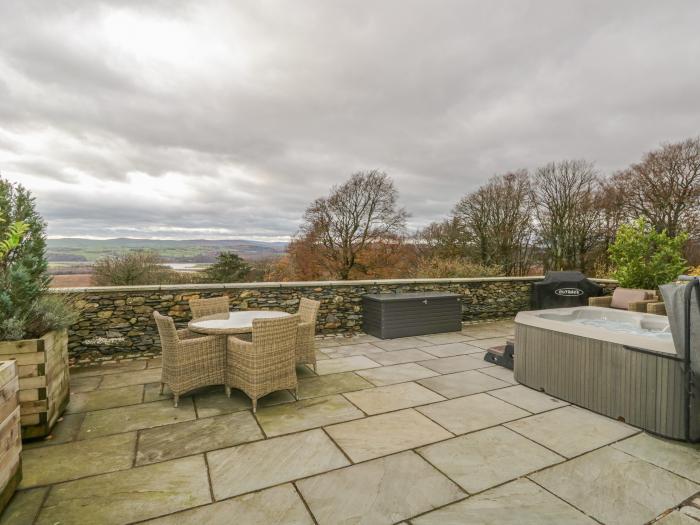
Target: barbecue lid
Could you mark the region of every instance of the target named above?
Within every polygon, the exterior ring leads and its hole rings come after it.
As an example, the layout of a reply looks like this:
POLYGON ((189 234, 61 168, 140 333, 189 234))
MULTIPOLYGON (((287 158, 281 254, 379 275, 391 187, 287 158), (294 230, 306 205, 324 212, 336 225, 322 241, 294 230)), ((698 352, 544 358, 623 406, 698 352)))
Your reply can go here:
POLYGON ((584 274, 578 271, 548 271, 544 279, 537 284, 545 284, 553 282, 579 282, 588 280, 584 274))

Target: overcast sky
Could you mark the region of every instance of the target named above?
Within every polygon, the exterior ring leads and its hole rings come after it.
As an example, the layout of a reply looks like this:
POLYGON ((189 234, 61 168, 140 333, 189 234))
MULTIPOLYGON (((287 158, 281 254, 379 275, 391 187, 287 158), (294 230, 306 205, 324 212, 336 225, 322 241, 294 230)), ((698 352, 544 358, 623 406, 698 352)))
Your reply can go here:
POLYGON ((295 232, 306 205, 357 170, 379 168, 393 177, 414 229, 446 215, 458 199, 493 174, 567 158, 589 158, 604 174, 626 166, 660 143, 700 135, 700 1, 648 0, 372 1, 139 1, 1 0, 0 5, 0 174, 33 190, 52 236, 195 238, 243 238, 283 240, 295 232))

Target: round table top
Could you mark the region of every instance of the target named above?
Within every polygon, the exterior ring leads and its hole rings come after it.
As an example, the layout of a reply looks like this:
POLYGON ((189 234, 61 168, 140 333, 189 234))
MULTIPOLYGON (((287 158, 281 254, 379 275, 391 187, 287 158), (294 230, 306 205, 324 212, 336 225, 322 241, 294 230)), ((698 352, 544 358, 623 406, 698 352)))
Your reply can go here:
POLYGON ((287 317, 286 316, 292 315, 286 312, 262 310, 249 310, 245 311, 237 311, 226 314, 217 314, 199 318, 188 323, 188 329, 193 332, 210 335, 230 335, 248 333, 252 332, 252 323, 254 319, 287 317))

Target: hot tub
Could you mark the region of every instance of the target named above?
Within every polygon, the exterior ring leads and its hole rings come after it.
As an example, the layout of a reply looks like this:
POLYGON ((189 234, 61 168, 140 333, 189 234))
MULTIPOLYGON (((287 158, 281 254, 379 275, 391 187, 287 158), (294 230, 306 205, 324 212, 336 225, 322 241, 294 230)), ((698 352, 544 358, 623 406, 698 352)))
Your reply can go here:
MULTIPOLYGON (((595 307, 576 307, 522 312, 515 318, 515 377, 518 382, 564 400, 664 436, 677 439, 699 439, 686 433, 686 395, 687 383, 683 360, 676 352, 667 317, 595 307)), ((690 411, 691 417, 700 417, 700 405, 695 401, 690 411)), ((700 399, 699 388, 696 384, 695 400, 700 399)))

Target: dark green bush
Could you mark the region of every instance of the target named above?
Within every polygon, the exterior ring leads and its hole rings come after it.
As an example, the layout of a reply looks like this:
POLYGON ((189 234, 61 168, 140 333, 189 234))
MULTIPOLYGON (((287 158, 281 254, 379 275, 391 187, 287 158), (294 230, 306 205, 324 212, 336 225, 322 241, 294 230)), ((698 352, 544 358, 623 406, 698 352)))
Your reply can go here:
POLYGON ((229 283, 245 281, 252 269, 242 258, 235 253, 230 252, 222 252, 218 254, 216 263, 206 269, 204 273, 208 282, 219 283, 229 283))
POLYGON ((683 248, 688 238, 687 234, 681 234, 675 237, 670 237, 665 231, 657 232, 646 219, 641 218, 631 223, 620 227, 617 233, 615 242, 609 248, 610 259, 616 269, 612 275, 624 288, 655 289, 660 285, 672 281, 687 270, 687 263, 683 256, 683 248))
POLYGON ((57 298, 49 298, 47 294, 50 278, 45 252, 45 223, 35 208, 35 200, 23 186, 15 184, 0 178, 0 236, 3 248, 0 252, 0 340, 14 340, 39 337, 51 330, 64 328, 75 321, 75 312, 68 303, 57 298))

